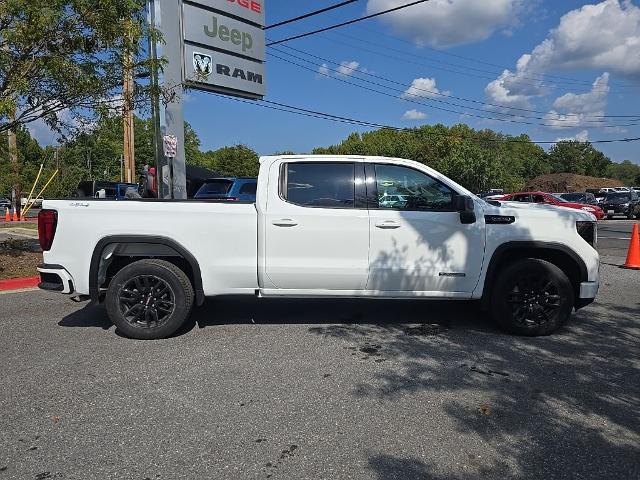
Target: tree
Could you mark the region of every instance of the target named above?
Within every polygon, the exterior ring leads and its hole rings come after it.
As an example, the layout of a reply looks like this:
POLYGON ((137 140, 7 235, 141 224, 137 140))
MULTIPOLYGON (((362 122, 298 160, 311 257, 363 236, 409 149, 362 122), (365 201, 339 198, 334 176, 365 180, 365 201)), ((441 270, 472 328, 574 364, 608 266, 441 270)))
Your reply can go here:
MULTIPOLYGON (((141 39, 148 35, 157 38, 157 33, 148 29, 145 19, 145 0, 1 0, 0 5, 0 116, 0 133, 41 119, 55 131, 62 133, 81 129, 94 119, 92 115, 95 111, 105 111, 118 106, 123 78, 123 59, 125 54, 131 55, 131 66, 136 74, 148 71, 152 62, 145 57, 141 39)), ((138 84, 134 93, 134 99, 140 101, 149 93, 151 87, 138 84)))
POLYGON ((601 152, 594 148, 591 143, 571 140, 569 141, 561 141, 552 146, 548 154, 553 173, 573 173, 590 176, 603 177, 607 175, 611 160, 601 152))
POLYGON ((610 176, 623 182, 627 185, 636 185, 640 184, 640 165, 634 164, 629 160, 625 160, 621 163, 612 163, 609 167, 609 176, 610 176))
POLYGON ((258 154, 248 147, 242 144, 229 147, 224 147, 214 151, 209 151, 201 154, 199 165, 213 170, 224 176, 246 176, 253 177, 257 176, 259 168, 258 154))

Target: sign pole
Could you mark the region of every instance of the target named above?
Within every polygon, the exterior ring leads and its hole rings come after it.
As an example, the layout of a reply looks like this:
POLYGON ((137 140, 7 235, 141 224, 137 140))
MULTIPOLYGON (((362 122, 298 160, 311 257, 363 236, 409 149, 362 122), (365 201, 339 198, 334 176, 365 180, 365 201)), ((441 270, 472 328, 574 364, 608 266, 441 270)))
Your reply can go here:
POLYGON ((263 28, 265 23, 264 0, 190 0, 183 5, 183 0, 149 0, 149 21, 162 35, 164 43, 152 45, 150 55, 166 60, 162 73, 157 75, 157 84, 162 90, 163 102, 154 103, 154 115, 157 111, 156 130, 156 146, 157 158, 162 160, 162 169, 158 161, 157 178, 161 180, 162 186, 158 193, 160 198, 186 199, 187 195, 186 186, 185 134, 183 108, 184 84, 195 90, 207 91, 244 98, 259 99, 265 95, 266 87, 264 66, 265 54, 265 36, 263 28), (164 151, 159 151, 161 144, 164 151))
POLYGON ((156 173, 161 178, 166 165, 172 173, 168 191, 159 192, 159 196, 165 198, 186 199, 187 195, 186 186, 186 174, 184 142, 184 124, 183 101, 184 92, 182 83, 183 79, 182 66, 182 4, 182 0, 154 0, 155 7, 153 18, 156 27, 162 34, 164 41, 163 47, 156 46, 157 50, 163 50, 157 53, 158 57, 163 57, 167 60, 159 84, 164 90, 164 95, 168 100, 165 105, 159 105, 160 132, 163 137, 168 135, 176 138, 176 149, 174 158, 164 157, 162 169, 156 173))

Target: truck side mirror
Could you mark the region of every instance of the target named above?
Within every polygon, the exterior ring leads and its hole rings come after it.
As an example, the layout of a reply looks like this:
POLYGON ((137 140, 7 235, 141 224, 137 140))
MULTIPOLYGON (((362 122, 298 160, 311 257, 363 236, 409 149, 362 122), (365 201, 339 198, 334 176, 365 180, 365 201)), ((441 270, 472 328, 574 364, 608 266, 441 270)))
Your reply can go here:
POLYGON ((464 195, 456 195, 453 200, 453 204, 456 211, 460 212, 460 217, 461 223, 466 224, 471 224, 476 222, 476 216, 474 210, 475 205, 473 200, 470 196, 464 195))
POLYGON ((454 207, 456 211, 461 212, 474 212, 474 203, 471 197, 466 195, 455 195, 453 203, 454 203, 454 207))

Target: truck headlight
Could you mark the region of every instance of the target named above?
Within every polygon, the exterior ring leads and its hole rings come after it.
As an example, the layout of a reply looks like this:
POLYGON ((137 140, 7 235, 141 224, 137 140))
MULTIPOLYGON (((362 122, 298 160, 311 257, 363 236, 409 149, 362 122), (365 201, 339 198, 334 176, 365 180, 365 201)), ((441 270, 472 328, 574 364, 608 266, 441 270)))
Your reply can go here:
POLYGON ((580 236, 593 247, 595 248, 597 241, 597 227, 596 222, 590 221, 576 221, 576 227, 577 231, 580 236))

